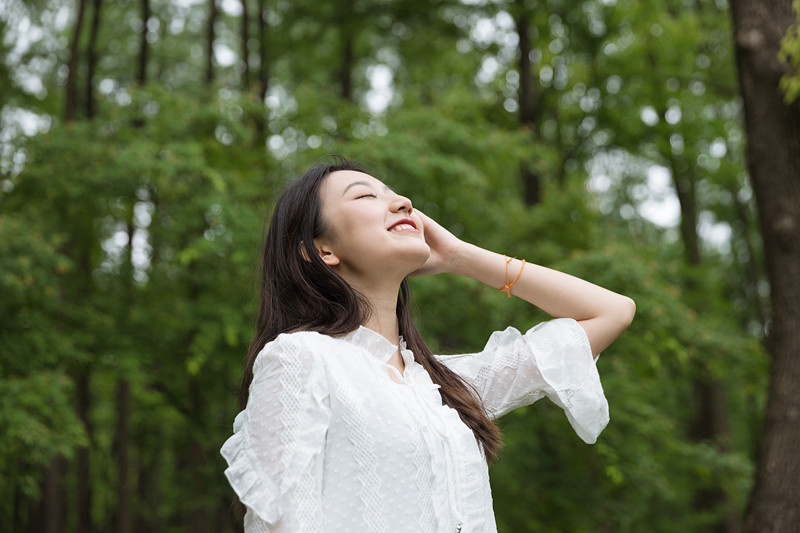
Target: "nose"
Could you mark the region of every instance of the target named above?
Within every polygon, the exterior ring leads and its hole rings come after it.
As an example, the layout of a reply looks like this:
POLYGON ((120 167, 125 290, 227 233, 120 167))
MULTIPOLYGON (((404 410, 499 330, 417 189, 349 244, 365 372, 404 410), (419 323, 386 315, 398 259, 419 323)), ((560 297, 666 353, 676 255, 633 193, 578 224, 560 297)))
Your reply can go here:
POLYGON ((392 211, 401 212, 405 211, 409 216, 412 212, 413 208, 411 200, 403 196, 398 195, 395 199, 392 204, 392 211))

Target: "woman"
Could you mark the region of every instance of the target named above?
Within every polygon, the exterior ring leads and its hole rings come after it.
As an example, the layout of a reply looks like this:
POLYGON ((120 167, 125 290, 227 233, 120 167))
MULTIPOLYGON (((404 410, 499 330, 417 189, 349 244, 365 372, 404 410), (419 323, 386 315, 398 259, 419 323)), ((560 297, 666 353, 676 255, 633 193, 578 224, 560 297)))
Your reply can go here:
POLYGON ((460 240, 412 206, 412 202, 347 161, 315 167, 289 186, 276 205, 263 252, 261 300, 256 334, 249 352, 243 384, 242 410, 234 420, 234 433, 220 451, 229 464, 226 475, 246 509, 245 532, 496 532, 486 463, 496 457, 501 441, 493 419, 547 395, 562 408, 582 440, 592 443, 608 421, 608 409, 593 359, 629 325, 636 309, 630 299, 568 275, 494 253, 460 240), (434 357, 411 321, 407 277, 443 272, 467 276, 525 300, 556 318, 523 334, 512 328, 494 333, 481 353, 434 357))

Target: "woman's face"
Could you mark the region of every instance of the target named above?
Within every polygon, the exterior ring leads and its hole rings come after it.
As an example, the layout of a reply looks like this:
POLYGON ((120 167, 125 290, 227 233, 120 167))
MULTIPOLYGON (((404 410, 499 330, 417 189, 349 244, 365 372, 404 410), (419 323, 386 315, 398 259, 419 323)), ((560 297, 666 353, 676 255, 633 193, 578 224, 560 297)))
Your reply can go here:
POLYGON ((379 180, 365 173, 347 170, 333 172, 325 179, 320 191, 323 217, 327 227, 325 235, 315 239, 315 247, 324 261, 345 276, 369 277, 377 274, 383 276, 394 274, 404 277, 424 264, 430 255, 430 249, 425 241, 421 217, 413 210, 410 200, 397 194, 379 180))

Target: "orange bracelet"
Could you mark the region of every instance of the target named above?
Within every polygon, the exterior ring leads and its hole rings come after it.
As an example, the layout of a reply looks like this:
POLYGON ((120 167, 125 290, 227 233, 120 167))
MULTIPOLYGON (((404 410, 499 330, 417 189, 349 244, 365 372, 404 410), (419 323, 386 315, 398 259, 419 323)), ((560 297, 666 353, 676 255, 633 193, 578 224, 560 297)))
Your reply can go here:
POLYGON ((509 265, 513 258, 509 258, 504 255, 506 262, 506 285, 498 290, 507 292, 507 295, 510 299, 511 295, 511 288, 513 285, 519 278, 524 268, 525 264, 525 260, 523 258, 521 267, 517 275, 513 280, 509 282, 509 265))

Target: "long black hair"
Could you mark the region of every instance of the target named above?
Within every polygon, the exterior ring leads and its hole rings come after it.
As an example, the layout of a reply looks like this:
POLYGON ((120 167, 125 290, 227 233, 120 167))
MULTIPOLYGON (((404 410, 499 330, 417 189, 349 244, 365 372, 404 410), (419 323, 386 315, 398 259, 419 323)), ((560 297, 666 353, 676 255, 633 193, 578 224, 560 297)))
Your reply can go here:
MULTIPOLYGON (((301 330, 312 331, 334 336, 343 335, 356 330, 370 315, 369 303, 363 296, 320 258, 314 247, 314 239, 324 235, 328 228, 322 215, 321 186, 328 174, 343 170, 366 172, 356 164, 344 159, 314 166, 287 187, 276 203, 263 248, 260 270, 261 285, 256 330, 248 351, 243 380, 240 401, 242 408, 246 407, 255 359, 264 346, 282 333, 301 330)), ((414 325, 410 309, 411 295, 409 284, 406 278, 401 284, 396 311, 399 323, 399 331, 417 360, 428 372, 433 382, 438 384, 444 403, 457 411, 465 424, 472 430, 490 462, 497 456, 501 443, 499 430, 489 417, 471 386, 435 358, 414 325)))

